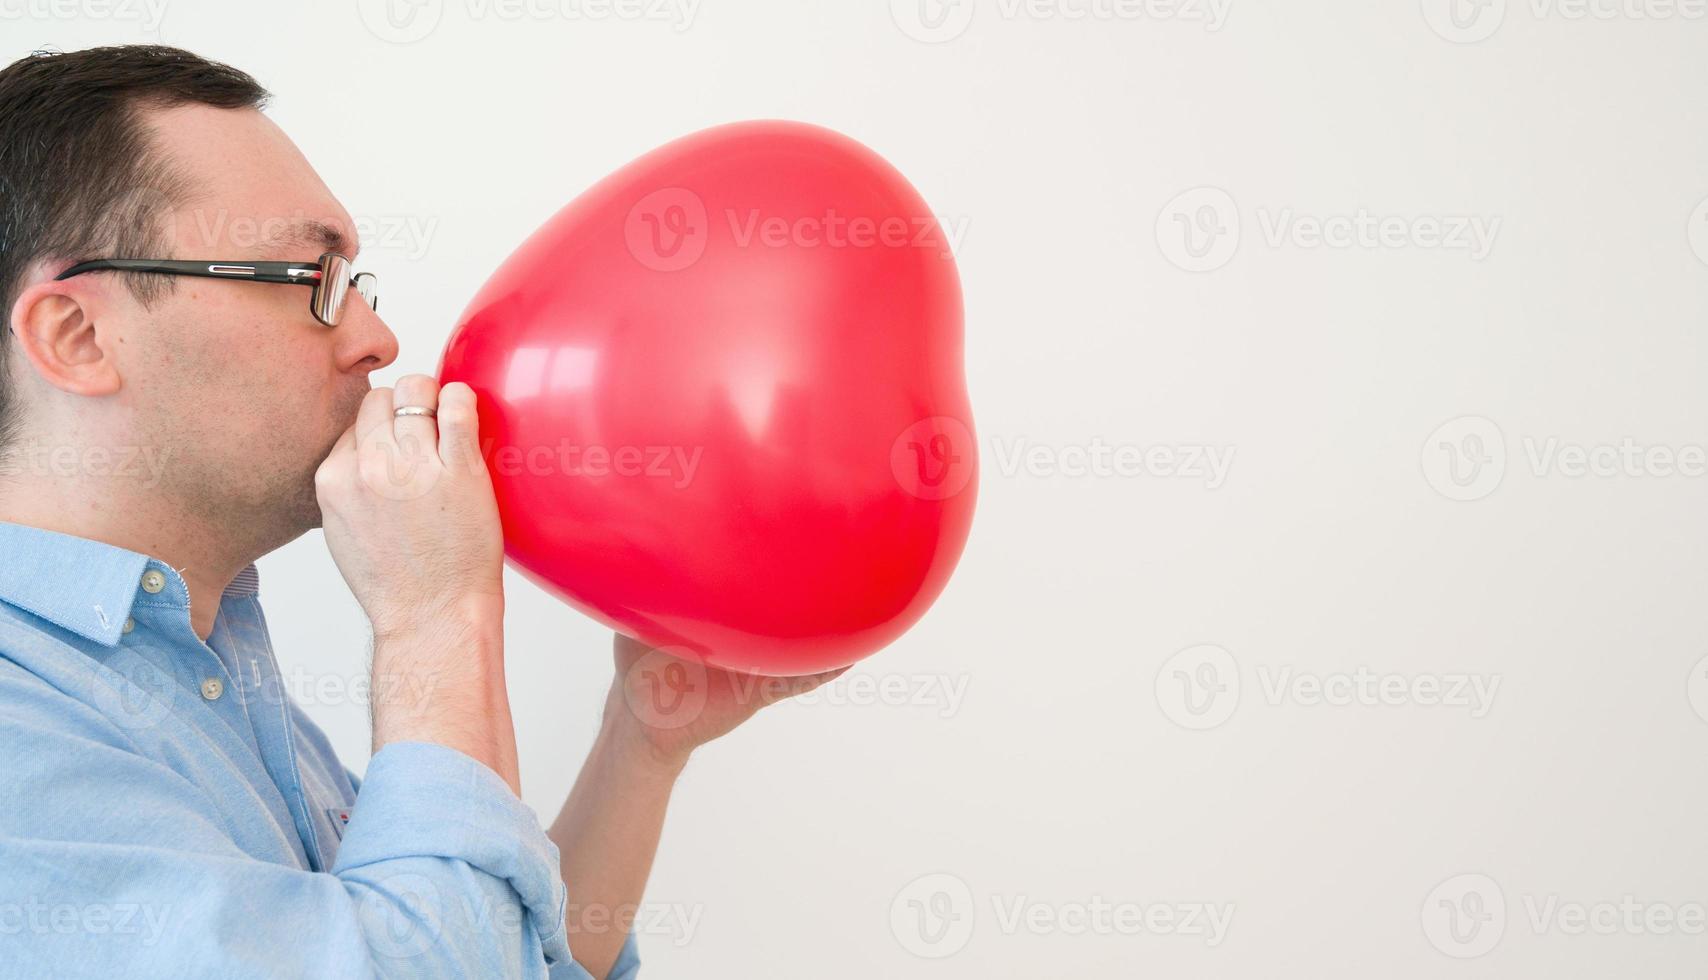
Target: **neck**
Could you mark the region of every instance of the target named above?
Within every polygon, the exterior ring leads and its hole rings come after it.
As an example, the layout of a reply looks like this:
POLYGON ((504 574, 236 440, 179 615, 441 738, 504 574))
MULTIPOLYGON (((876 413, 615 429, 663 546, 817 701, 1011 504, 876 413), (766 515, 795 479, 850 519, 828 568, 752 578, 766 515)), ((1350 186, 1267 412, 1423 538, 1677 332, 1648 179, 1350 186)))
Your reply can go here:
POLYGON ((0 520, 82 537, 140 553, 164 562, 178 572, 188 587, 192 628, 204 642, 211 634, 223 591, 239 572, 267 550, 254 551, 240 536, 228 536, 182 513, 166 513, 162 501, 144 495, 91 492, 91 488, 58 482, 36 485, 19 482, 0 488, 0 520))

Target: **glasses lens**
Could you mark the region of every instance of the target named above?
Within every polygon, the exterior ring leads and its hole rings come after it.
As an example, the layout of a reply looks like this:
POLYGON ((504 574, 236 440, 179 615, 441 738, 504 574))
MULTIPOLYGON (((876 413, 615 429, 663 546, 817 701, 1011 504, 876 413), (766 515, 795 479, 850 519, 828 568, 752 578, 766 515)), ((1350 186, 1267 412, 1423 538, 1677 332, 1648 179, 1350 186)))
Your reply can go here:
POLYGON ((362 273, 355 276, 353 283, 359 294, 367 303, 371 309, 377 311, 378 298, 377 293, 377 279, 374 273, 362 273))
POLYGON ((350 281, 350 261, 337 253, 325 253, 320 260, 322 276, 311 297, 311 309, 316 319, 326 325, 331 326, 337 324, 350 281))

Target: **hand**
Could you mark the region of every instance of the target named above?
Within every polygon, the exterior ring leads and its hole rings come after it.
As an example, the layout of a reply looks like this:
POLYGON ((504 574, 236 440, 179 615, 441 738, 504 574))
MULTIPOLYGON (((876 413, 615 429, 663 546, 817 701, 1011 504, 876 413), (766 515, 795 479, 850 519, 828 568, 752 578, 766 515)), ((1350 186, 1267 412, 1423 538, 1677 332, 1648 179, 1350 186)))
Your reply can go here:
POLYGON ((593 976, 603 976, 615 961, 632 924, 632 911, 639 906, 659 842, 668 802, 677 777, 693 749, 730 731, 768 704, 811 690, 840 675, 846 668, 806 677, 766 678, 724 672, 650 648, 620 633, 613 638, 616 675, 606 704, 603 727, 569 798, 548 834, 560 850, 562 876, 583 909, 620 910, 593 926, 572 910, 566 922, 577 959, 593 976))
POLYGON ((493 488, 479 449, 474 392, 465 384, 453 381, 441 392, 435 379, 417 373, 399 379, 396 390, 376 387, 364 397, 355 423, 342 435, 315 475, 326 541, 337 566, 374 627, 376 638, 414 630, 440 616, 469 606, 502 608, 502 532, 493 488), (393 415, 394 404, 437 408, 437 417, 393 415))
POLYGON ((808 692, 842 675, 847 667, 818 674, 787 678, 758 677, 721 670, 654 650, 626 635, 614 634, 615 679, 605 709, 606 733, 625 745, 643 750, 641 757, 678 770, 696 748, 730 732, 766 706, 808 692))
POLYGON ((423 741, 445 745, 481 761, 519 792, 515 743, 503 673, 502 531, 494 491, 479 450, 475 396, 466 384, 439 385, 426 375, 407 375, 392 389, 376 387, 363 399, 356 422, 340 438, 315 475, 328 550, 374 628, 373 691, 389 693, 372 701, 374 751, 394 742, 423 741), (437 417, 393 415, 394 404, 437 408, 437 417))

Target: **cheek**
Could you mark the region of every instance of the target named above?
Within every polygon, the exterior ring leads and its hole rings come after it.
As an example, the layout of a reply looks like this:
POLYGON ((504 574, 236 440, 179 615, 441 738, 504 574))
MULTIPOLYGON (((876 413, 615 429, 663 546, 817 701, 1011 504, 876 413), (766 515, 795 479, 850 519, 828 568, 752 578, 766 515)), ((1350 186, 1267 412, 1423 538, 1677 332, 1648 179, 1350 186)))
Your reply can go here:
MULTIPOLYGON (((126 388, 139 430, 138 437, 152 444, 173 445, 185 460, 198 460, 197 471, 230 474, 232 461, 243 462, 242 471, 274 479, 322 459, 344 427, 335 423, 336 380, 330 346, 247 289, 178 289, 138 318, 138 328, 125 334, 126 388)), ((269 287, 250 284, 253 290, 270 293, 269 287)))
MULTIPOLYGON (((326 355, 297 324, 291 323, 249 292, 236 286, 224 289, 181 289, 158 305, 148 329, 146 368, 154 390, 203 414, 225 413, 234 427, 243 428, 246 420, 258 416, 271 419, 298 409, 324 382, 326 355)), ((265 286, 247 284, 251 290, 266 290, 265 286)))

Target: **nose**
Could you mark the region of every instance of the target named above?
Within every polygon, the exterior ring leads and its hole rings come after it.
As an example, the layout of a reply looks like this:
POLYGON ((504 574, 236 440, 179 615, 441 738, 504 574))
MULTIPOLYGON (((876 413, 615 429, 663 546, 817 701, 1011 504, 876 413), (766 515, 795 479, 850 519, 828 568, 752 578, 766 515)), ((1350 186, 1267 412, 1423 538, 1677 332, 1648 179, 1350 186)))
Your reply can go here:
POLYGON ((384 368, 394 362, 400 352, 397 338, 373 309, 352 289, 346 299, 344 308, 337 325, 332 331, 335 342, 339 369, 348 372, 370 372, 384 368))

